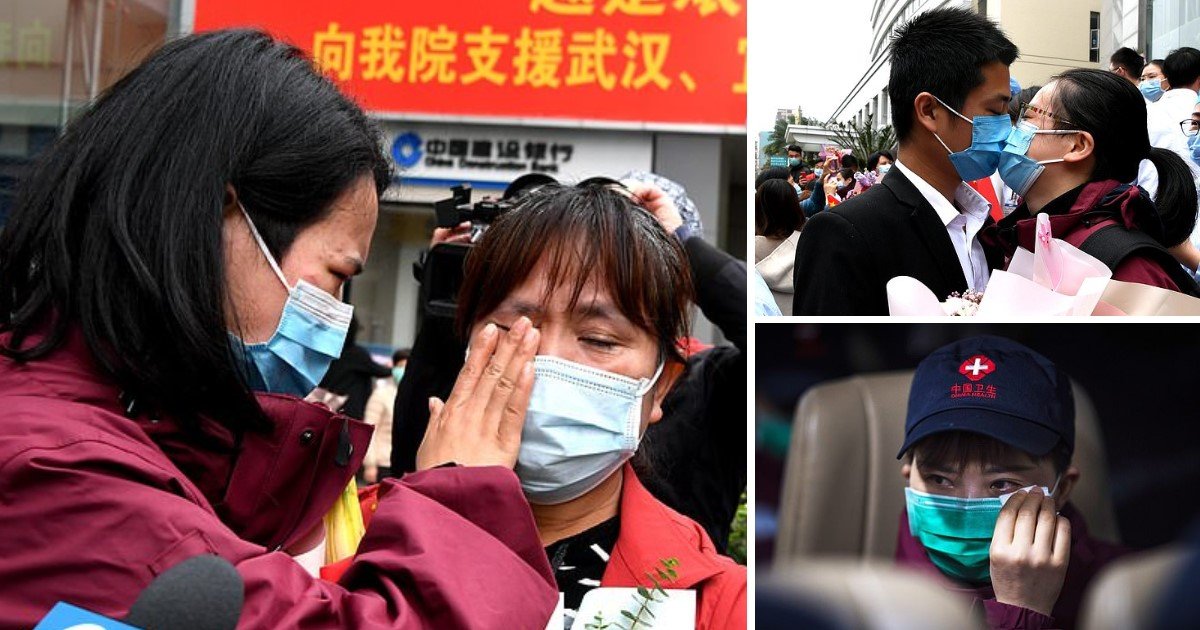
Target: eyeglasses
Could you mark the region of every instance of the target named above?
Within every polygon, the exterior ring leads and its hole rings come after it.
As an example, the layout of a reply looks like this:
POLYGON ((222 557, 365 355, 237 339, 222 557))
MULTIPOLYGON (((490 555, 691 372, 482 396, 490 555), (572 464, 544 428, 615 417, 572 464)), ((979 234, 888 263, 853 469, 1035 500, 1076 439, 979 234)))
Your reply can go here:
POLYGON ((1200 132, 1200 119, 1189 118, 1181 121, 1179 123, 1181 130, 1185 136, 1193 136, 1200 132))
POLYGON ((1046 110, 1031 104, 1024 104, 1021 109, 1017 120, 1026 120, 1031 114, 1035 114, 1058 121, 1069 126, 1078 126, 1068 120, 1057 116, 1046 110))

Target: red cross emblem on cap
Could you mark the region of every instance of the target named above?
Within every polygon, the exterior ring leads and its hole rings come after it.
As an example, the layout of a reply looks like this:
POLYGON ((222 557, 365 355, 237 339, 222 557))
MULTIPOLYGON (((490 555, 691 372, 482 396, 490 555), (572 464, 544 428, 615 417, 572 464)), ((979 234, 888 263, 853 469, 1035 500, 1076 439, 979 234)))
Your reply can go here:
POLYGON ((974 355, 966 360, 959 368, 959 372, 972 381, 977 381, 994 372, 996 367, 994 362, 984 355, 974 355))

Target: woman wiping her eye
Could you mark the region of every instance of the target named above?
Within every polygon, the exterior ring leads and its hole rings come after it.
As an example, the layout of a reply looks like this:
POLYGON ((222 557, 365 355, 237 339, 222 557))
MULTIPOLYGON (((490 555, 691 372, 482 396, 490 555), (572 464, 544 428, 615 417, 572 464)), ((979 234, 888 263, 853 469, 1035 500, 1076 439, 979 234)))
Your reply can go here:
MULTIPOLYGON (((564 598, 568 624, 589 590, 599 587, 653 587, 650 577, 663 560, 676 559, 676 577, 663 588, 697 590, 696 628, 745 628, 746 569, 718 554, 703 527, 652 497, 638 478, 653 473, 653 463, 638 460, 638 447, 648 426, 663 419, 662 403, 684 365, 677 341, 688 334, 687 314, 693 291, 684 250, 639 203, 646 191, 626 191, 599 184, 573 187, 548 186, 530 194, 494 224, 468 258, 458 314, 459 326, 472 338, 467 371, 495 371, 476 356, 488 330, 515 340, 537 328, 536 354, 529 373, 512 372, 507 378, 519 389, 532 379, 515 468, 564 598)), ((418 466, 441 463, 443 442, 428 434, 418 458, 418 466)), ((430 428, 469 402, 453 394, 445 404, 434 399, 430 428)), ((645 194, 659 204, 671 203, 667 197, 645 194)))

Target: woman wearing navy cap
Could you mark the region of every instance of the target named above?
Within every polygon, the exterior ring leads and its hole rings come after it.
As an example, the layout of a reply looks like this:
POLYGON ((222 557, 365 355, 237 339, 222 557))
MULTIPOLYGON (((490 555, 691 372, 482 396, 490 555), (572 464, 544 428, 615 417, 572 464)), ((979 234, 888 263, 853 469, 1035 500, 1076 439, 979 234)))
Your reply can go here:
POLYGON ((1090 538, 1082 516, 1068 501, 1081 473, 1070 463, 1074 449, 1074 405, 1069 378, 1044 357, 1011 340, 985 336, 963 340, 935 351, 918 366, 910 392, 904 442, 897 457, 904 459, 901 471, 907 481, 905 513, 901 515, 896 554, 897 563, 930 572, 983 604, 990 628, 1075 628, 1084 589, 1103 566, 1124 552, 1119 547, 1090 538))

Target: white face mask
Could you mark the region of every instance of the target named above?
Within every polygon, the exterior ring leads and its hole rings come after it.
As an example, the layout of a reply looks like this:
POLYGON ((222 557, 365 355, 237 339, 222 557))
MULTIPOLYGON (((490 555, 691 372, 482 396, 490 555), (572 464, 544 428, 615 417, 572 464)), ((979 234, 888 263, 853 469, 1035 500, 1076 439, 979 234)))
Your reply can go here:
POLYGON ((640 441, 643 399, 660 377, 664 364, 660 363, 652 378, 635 379, 549 356, 539 356, 534 359, 535 379, 527 412, 515 471, 530 502, 537 504, 559 504, 579 497, 593 489, 615 472, 634 454, 640 441))

